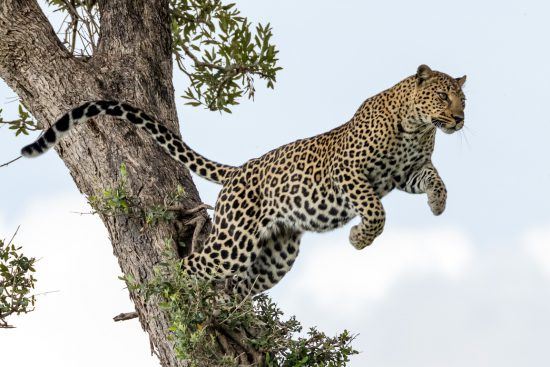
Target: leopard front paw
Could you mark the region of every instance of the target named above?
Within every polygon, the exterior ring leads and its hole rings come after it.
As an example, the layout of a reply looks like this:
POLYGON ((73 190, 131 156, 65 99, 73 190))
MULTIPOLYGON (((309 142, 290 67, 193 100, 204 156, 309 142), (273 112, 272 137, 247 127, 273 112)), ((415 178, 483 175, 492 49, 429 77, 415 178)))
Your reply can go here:
POLYGON ((370 245, 373 241, 376 236, 370 236, 365 233, 365 227, 360 224, 352 227, 350 231, 349 240, 352 245, 358 250, 360 250, 370 245))
POLYGON ((432 195, 428 195, 428 203, 431 210, 433 214, 437 216, 441 215, 444 211, 446 206, 446 193, 444 189, 441 191, 435 191, 432 195))

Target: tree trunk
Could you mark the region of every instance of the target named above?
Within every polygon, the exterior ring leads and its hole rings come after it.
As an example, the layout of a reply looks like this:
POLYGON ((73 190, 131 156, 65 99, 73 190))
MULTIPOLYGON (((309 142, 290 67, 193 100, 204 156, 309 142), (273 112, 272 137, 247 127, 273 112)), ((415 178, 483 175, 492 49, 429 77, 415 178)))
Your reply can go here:
MULTIPOLYGON (((168 0, 103 0, 99 2, 101 18, 101 34, 97 53, 90 59, 75 58, 63 47, 35 0, 0 0, 0 76, 18 95, 23 103, 43 126, 48 126, 64 112, 84 101, 98 99, 112 99, 126 101, 145 110, 175 131, 179 131, 176 113, 172 80, 171 32, 168 0)), ((119 179, 119 165, 125 162, 128 174, 128 188, 132 196, 139 198, 139 206, 143 208, 155 204, 162 204, 164 199, 176 190, 177 185, 183 186, 187 193, 184 205, 191 209, 202 202, 187 170, 169 157, 147 136, 131 126, 103 116, 79 127, 60 143, 56 150, 67 166, 79 190, 86 195, 100 195, 105 188, 115 187, 119 179)), ((178 229, 178 223, 144 229, 144 219, 100 215, 108 230, 113 247, 123 273, 132 275, 137 281, 143 282, 150 278, 153 266, 160 260, 167 238, 176 238, 185 243, 191 243, 192 229, 182 234, 178 229)), ((168 338, 168 316, 152 301, 146 301, 136 294, 130 294, 143 327, 149 334, 151 343, 163 366, 185 366, 185 362, 177 360, 168 338)), ((204 210, 192 215, 201 215, 208 221, 203 234, 209 230, 209 220, 204 210)))

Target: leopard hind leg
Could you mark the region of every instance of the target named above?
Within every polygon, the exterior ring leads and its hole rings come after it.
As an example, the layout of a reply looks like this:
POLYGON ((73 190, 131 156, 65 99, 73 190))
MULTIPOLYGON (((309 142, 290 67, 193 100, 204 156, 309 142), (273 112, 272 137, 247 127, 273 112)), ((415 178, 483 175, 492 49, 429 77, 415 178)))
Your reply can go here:
POLYGON ((302 232, 286 228, 282 228, 272 232, 267 236, 264 235, 260 242, 260 252, 256 259, 246 273, 240 275, 233 280, 234 286, 236 292, 243 296, 258 294, 271 288, 277 284, 291 269, 299 252, 299 249, 302 232))
POLYGON ((187 273, 200 279, 224 281, 242 273, 246 273, 256 260, 261 251, 261 233, 265 232, 267 222, 259 207, 259 200, 255 200, 255 194, 254 189, 242 183, 236 178, 231 184, 224 187, 220 192, 216 205, 212 230, 201 251, 192 253, 183 260, 183 267, 187 273))

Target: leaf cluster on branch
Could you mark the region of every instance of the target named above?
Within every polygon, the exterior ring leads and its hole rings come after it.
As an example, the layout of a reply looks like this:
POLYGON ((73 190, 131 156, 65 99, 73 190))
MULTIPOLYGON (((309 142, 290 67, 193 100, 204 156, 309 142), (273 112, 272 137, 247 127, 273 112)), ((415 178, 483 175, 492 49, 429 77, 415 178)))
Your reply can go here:
POLYGON ((272 34, 271 26, 258 24, 254 29, 249 21, 240 15, 234 4, 225 5, 219 0, 171 0, 172 16, 172 30, 174 53, 178 67, 188 76, 191 84, 182 97, 189 100, 188 104, 195 106, 203 105, 212 110, 230 111, 229 107, 238 104, 238 99, 245 95, 249 98, 254 98, 254 77, 264 79, 268 88, 273 88, 277 71, 281 69, 277 64, 277 50, 271 42, 272 34))
POLYGON ((17 315, 33 311, 35 303, 35 296, 30 293, 34 289, 35 283, 35 279, 33 275, 35 271, 34 265, 37 259, 30 258, 22 254, 21 248, 13 244, 13 238, 9 241, 0 240, 0 328, 10 328, 6 318, 12 315, 17 315))
POLYGON ((6 121, 2 118, 1 114, 3 110, 0 108, 0 127, 8 125, 9 129, 14 131, 16 136, 21 134, 28 135, 29 131, 35 131, 40 129, 37 122, 23 106, 22 104, 19 104, 18 109, 18 119, 6 121))

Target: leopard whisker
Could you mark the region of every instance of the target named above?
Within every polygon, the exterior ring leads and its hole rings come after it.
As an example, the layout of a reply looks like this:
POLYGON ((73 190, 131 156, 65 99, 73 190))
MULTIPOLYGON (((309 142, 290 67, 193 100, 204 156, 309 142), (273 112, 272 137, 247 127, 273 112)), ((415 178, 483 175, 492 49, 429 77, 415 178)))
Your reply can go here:
POLYGON ((466 135, 464 130, 462 129, 459 131, 461 132, 460 137, 461 135, 461 140, 462 142, 462 138, 463 138, 465 142, 468 147, 468 149, 471 149, 471 146, 466 135))

